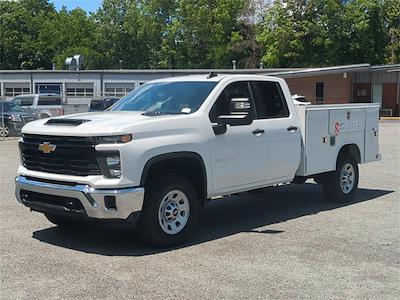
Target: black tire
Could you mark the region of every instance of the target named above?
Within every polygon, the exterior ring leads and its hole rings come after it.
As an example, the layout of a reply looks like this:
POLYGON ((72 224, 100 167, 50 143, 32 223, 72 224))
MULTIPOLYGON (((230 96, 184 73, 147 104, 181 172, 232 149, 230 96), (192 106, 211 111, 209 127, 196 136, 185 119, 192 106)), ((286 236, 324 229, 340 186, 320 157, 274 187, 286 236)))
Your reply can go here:
POLYGON ((358 166, 356 160, 350 155, 345 155, 340 157, 339 157, 336 168, 336 170, 324 176, 323 185, 324 190, 326 198, 331 202, 336 203, 347 203, 351 202, 355 195, 357 191, 358 186, 359 174, 358 166), (350 169, 349 174, 354 172, 354 178, 348 179, 346 183, 341 184, 341 180, 345 181, 347 180, 342 178, 349 178, 350 175, 346 176, 342 172, 346 168, 350 169), (353 181, 353 184, 348 184, 353 181), (352 186, 351 189, 347 187, 352 186))
POLYGON ((323 185, 325 180, 324 175, 320 175, 316 176, 313 178, 316 183, 320 185, 323 185))
MULTIPOLYGON (((145 199, 142 211, 139 218, 136 228, 138 233, 147 244, 158 247, 170 247, 181 243, 188 238, 195 228, 199 217, 200 208, 198 195, 192 183, 184 177, 176 174, 163 174, 163 176, 159 176, 150 180, 145 189, 145 199), (189 203, 189 209, 188 218, 185 225, 184 223, 177 233, 166 233, 160 223, 164 223, 164 229, 169 223, 159 218, 159 214, 165 215, 161 212, 166 211, 165 207, 167 204, 168 195, 173 195, 170 197, 175 197, 174 191, 182 192, 186 197, 185 201, 189 203)), ((181 210, 176 214, 181 213, 181 210)))
POLYGON ((46 213, 45 216, 50 222, 60 227, 65 228, 71 228, 71 229, 78 226, 81 222, 80 222, 77 220, 57 215, 46 213))
POLYGON ((292 183, 297 184, 304 184, 308 178, 307 177, 299 176, 295 176, 292 182, 292 183))

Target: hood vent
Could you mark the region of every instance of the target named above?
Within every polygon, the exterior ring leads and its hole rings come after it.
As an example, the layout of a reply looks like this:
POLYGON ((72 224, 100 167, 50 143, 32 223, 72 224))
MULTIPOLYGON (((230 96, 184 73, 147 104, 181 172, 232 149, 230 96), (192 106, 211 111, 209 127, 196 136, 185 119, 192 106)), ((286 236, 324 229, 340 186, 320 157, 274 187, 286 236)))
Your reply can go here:
POLYGON ((90 122, 90 120, 82 119, 50 119, 44 124, 46 125, 65 126, 77 126, 82 124, 83 123, 90 122))

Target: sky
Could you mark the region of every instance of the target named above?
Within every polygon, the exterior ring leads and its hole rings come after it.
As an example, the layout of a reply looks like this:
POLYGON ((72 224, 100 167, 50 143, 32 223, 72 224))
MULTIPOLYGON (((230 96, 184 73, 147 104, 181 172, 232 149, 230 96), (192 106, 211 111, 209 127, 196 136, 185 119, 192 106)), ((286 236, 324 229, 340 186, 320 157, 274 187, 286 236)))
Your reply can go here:
POLYGON ((51 0, 50 2, 54 3, 56 9, 61 10, 62 6, 66 6, 68 10, 71 10, 75 8, 79 7, 87 11, 88 12, 94 12, 101 6, 102 0, 51 0))

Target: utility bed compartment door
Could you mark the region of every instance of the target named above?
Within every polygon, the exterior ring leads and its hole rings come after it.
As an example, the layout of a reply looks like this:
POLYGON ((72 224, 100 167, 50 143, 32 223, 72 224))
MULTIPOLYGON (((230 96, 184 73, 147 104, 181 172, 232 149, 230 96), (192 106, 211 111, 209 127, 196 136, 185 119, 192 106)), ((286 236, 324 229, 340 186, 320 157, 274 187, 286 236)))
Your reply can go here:
POLYGON ((333 156, 334 147, 330 147, 328 130, 329 132, 329 110, 311 110, 306 112, 306 123, 305 156, 305 165, 307 174, 315 174, 327 171, 332 164, 331 159, 333 156))
POLYGON ((378 125, 379 127, 378 120, 379 108, 367 108, 366 113, 366 120, 365 143, 365 162, 375 161, 380 159, 379 151, 378 134, 378 125))
POLYGON ((331 136, 336 136, 341 137, 344 139, 350 140, 354 138, 354 134, 360 134, 364 131, 365 117, 365 109, 360 109, 351 108, 347 109, 342 109, 338 110, 330 109, 330 125, 329 132, 331 136))

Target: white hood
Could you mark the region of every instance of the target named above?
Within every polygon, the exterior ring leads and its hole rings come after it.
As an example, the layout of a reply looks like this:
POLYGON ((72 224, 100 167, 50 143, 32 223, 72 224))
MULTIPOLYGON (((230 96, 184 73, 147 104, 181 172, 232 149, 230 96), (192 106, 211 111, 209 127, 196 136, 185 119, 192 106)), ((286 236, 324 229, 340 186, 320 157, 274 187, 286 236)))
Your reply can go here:
POLYGON ((149 122, 155 119, 175 117, 171 115, 166 115, 151 117, 142 115, 144 112, 133 112, 120 111, 116 112, 94 112, 70 115, 50 119, 58 120, 86 120, 82 124, 76 125, 46 124, 49 119, 43 119, 28 123, 22 130, 22 133, 29 134, 62 135, 67 136, 84 136, 109 135, 131 133, 135 127, 135 126, 149 122))

